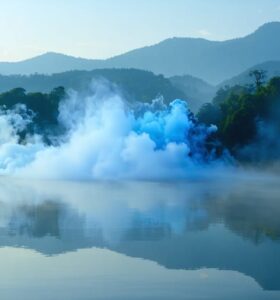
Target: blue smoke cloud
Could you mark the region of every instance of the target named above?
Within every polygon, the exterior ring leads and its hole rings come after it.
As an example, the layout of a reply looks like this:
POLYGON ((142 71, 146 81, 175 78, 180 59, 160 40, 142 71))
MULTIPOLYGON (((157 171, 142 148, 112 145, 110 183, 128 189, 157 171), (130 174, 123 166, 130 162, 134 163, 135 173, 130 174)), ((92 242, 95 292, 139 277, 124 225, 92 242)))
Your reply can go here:
POLYGON ((153 101, 151 105, 145 104, 132 108, 128 105, 115 88, 105 82, 92 84, 92 95, 81 99, 78 93, 71 91, 67 99, 60 104, 59 121, 67 130, 66 135, 62 137, 56 146, 43 145, 41 136, 30 136, 25 145, 19 144, 12 129, 13 125, 5 115, 0 116, 0 120, 8 130, 4 132, 12 132, 14 136, 6 137, 0 149, 0 173, 9 175, 40 178, 89 180, 102 179, 172 179, 185 178, 207 167, 213 168, 225 163, 224 157, 218 159, 215 154, 215 149, 210 150, 206 147, 208 139, 216 130, 215 126, 208 127, 198 123, 188 109, 186 102, 179 100, 175 100, 168 105, 164 105, 161 99, 153 101))
POLYGON ((208 127, 202 124, 198 124, 188 108, 186 102, 178 99, 176 99, 163 109, 154 112, 150 107, 147 107, 144 115, 136 119, 135 126, 133 130, 139 134, 147 133, 156 146, 154 150, 165 149, 170 144, 181 144, 187 146, 186 156, 193 156, 192 161, 196 160, 201 162, 208 160, 208 156, 210 155, 206 149, 206 141, 209 136, 217 130, 217 127, 213 125, 208 127))

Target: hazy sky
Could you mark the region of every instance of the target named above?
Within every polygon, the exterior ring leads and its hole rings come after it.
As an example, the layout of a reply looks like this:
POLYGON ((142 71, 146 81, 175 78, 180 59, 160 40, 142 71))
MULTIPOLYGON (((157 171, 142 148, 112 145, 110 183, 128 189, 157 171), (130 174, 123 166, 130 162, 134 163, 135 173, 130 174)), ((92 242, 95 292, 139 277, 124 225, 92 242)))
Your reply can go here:
POLYGON ((59 52, 71 55, 92 58, 106 58, 136 48, 156 43, 164 39, 175 36, 194 37, 202 37, 214 40, 222 40, 246 35, 264 23, 270 21, 280 21, 280 0, 0 0, 0 35, 1 39, 0 56, 1 61, 12 61, 31 57, 49 51, 59 52))

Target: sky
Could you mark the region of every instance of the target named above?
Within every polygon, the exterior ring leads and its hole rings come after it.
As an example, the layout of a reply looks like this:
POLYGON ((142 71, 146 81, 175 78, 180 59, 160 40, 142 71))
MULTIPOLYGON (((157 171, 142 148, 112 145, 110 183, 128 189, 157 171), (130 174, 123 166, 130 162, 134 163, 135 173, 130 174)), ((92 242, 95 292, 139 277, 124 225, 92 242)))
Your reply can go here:
POLYGON ((80 57, 91 58, 106 58, 123 53, 136 48, 154 44, 171 37, 200 37, 212 40, 224 40, 247 35, 255 30, 264 23, 272 21, 280 21, 280 0, 46 0, 0 0, 0 61, 16 61, 39 55, 46 52, 57 52, 80 57))

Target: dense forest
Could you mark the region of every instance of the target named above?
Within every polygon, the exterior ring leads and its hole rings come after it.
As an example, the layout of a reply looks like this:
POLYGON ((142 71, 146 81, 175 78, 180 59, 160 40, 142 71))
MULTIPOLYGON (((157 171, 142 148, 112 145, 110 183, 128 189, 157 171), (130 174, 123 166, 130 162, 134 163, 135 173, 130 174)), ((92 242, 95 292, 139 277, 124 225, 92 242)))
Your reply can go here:
POLYGON ((279 140, 280 134, 280 77, 274 77, 266 84, 256 78, 256 82, 255 86, 250 85, 246 86, 242 86, 226 87, 219 90, 211 103, 207 103, 203 105, 197 115, 199 121, 208 124, 216 124, 218 127, 218 137, 224 146, 228 148, 235 157, 242 161, 258 161, 267 162, 272 161, 280 157, 280 144, 279 140))

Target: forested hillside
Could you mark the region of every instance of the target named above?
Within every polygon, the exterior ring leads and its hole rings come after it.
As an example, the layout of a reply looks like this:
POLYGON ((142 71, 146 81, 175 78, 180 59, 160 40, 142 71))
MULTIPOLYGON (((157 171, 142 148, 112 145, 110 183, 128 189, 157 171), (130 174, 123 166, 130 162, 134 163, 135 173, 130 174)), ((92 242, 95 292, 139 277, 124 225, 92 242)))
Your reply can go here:
POLYGON ((167 102, 171 101, 177 98, 185 99, 186 95, 180 90, 172 85, 172 83, 161 75, 155 75, 151 72, 144 71, 133 69, 101 69, 103 70, 83 71, 72 71, 50 75, 42 75, 36 74, 28 76, 18 75, 4 76, 0 76, 0 92, 4 92, 19 87, 23 88, 28 92, 40 92, 47 93, 58 86, 62 86, 66 89, 72 89, 86 93, 89 89, 92 81, 105 79, 116 84, 127 99, 127 100, 136 101, 149 102, 161 94, 167 102))
POLYGON ((280 143, 279 139, 280 133, 280 77, 273 77, 266 85, 256 79, 256 86, 240 86, 228 87, 220 89, 212 102, 203 105, 198 114, 199 121, 208 124, 216 124, 218 127, 218 137, 227 148, 239 159, 245 161, 261 161, 268 162, 280 158, 280 143))

